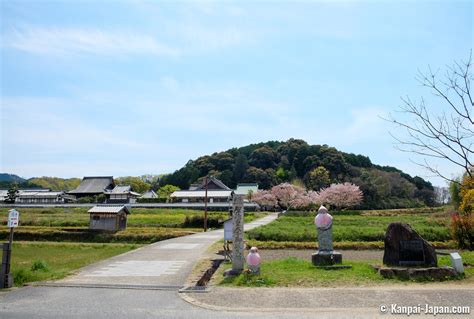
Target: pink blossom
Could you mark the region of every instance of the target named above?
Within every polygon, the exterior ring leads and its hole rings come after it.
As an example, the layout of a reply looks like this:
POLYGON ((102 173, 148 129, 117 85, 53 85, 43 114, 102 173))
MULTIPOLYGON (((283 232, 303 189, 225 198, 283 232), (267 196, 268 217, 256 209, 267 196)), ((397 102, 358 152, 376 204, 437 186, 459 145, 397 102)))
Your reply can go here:
POLYGON ((325 203, 335 206, 337 208, 343 208, 352 207, 357 205, 361 203, 363 199, 363 194, 359 187, 359 186, 347 182, 343 184, 332 184, 327 188, 322 189, 319 193, 319 199, 323 205, 325 203))
POLYGON ((283 183, 272 187, 271 192, 277 199, 280 206, 285 209, 290 210, 290 208, 294 208, 303 206, 306 201, 305 197, 305 190, 297 186, 292 185, 288 183, 283 183))
POLYGON ((276 206, 278 202, 276 197, 269 191, 263 190, 264 191, 259 191, 254 194, 252 200, 261 206, 272 208, 276 206))

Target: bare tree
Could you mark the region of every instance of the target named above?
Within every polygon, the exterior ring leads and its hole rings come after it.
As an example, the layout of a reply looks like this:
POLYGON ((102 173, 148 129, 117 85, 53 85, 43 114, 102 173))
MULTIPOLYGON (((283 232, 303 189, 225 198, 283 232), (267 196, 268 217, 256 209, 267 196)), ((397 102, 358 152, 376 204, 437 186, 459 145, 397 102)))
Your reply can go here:
POLYGON ((423 157, 423 162, 414 162, 447 181, 458 182, 438 169, 429 159, 435 158, 445 160, 458 166, 468 175, 472 178, 473 172, 472 156, 474 151, 473 147, 474 127, 474 112, 473 93, 471 89, 471 83, 473 79, 472 68, 472 52, 467 62, 457 62, 452 66, 447 67, 445 74, 441 76, 430 68, 428 72, 418 72, 417 80, 424 87, 428 88, 436 98, 433 103, 441 103, 443 111, 435 113, 432 102, 425 103, 423 97, 420 102, 414 102, 408 97, 402 98, 403 104, 400 108, 400 112, 408 115, 408 119, 397 119, 392 115, 387 119, 408 133, 404 138, 391 133, 398 143, 397 148, 402 151, 414 153, 423 157))

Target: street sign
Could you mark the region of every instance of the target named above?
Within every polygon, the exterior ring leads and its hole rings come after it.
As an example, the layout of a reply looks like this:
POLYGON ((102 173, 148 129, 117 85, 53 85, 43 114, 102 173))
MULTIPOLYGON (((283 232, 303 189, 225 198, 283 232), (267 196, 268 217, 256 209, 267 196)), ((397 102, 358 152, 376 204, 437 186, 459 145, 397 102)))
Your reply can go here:
POLYGON ((8 226, 9 228, 18 227, 19 219, 19 212, 14 209, 13 209, 9 211, 8 220, 8 226))

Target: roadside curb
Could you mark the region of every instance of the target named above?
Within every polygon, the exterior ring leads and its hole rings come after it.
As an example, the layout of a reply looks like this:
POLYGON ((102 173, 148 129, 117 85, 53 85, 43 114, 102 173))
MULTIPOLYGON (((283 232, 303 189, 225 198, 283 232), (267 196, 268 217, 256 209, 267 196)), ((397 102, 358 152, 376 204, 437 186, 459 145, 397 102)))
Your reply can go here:
MULTIPOLYGON (((292 313, 332 313, 336 312, 340 313, 341 311, 350 313, 352 314, 361 313, 367 314, 367 308, 260 308, 250 305, 246 308, 240 307, 232 307, 218 306, 205 303, 197 300, 186 293, 180 293, 179 295, 183 300, 192 305, 201 308, 209 310, 217 311, 236 312, 252 312, 273 313, 277 312, 279 313, 283 312, 292 313)), ((374 311, 374 315, 376 315, 377 311, 374 311)))

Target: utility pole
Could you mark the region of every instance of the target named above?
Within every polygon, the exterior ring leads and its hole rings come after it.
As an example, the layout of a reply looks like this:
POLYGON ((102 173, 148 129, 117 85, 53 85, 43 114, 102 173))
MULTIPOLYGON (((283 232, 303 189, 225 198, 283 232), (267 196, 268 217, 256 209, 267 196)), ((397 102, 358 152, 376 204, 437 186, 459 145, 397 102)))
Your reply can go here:
POLYGON ((205 196, 204 203, 205 207, 204 218, 204 232, 207 232, 207 227, 208 209, 208 204, 207 206, 208 198, 208 177, 206 177, 205 180, 205 196))

